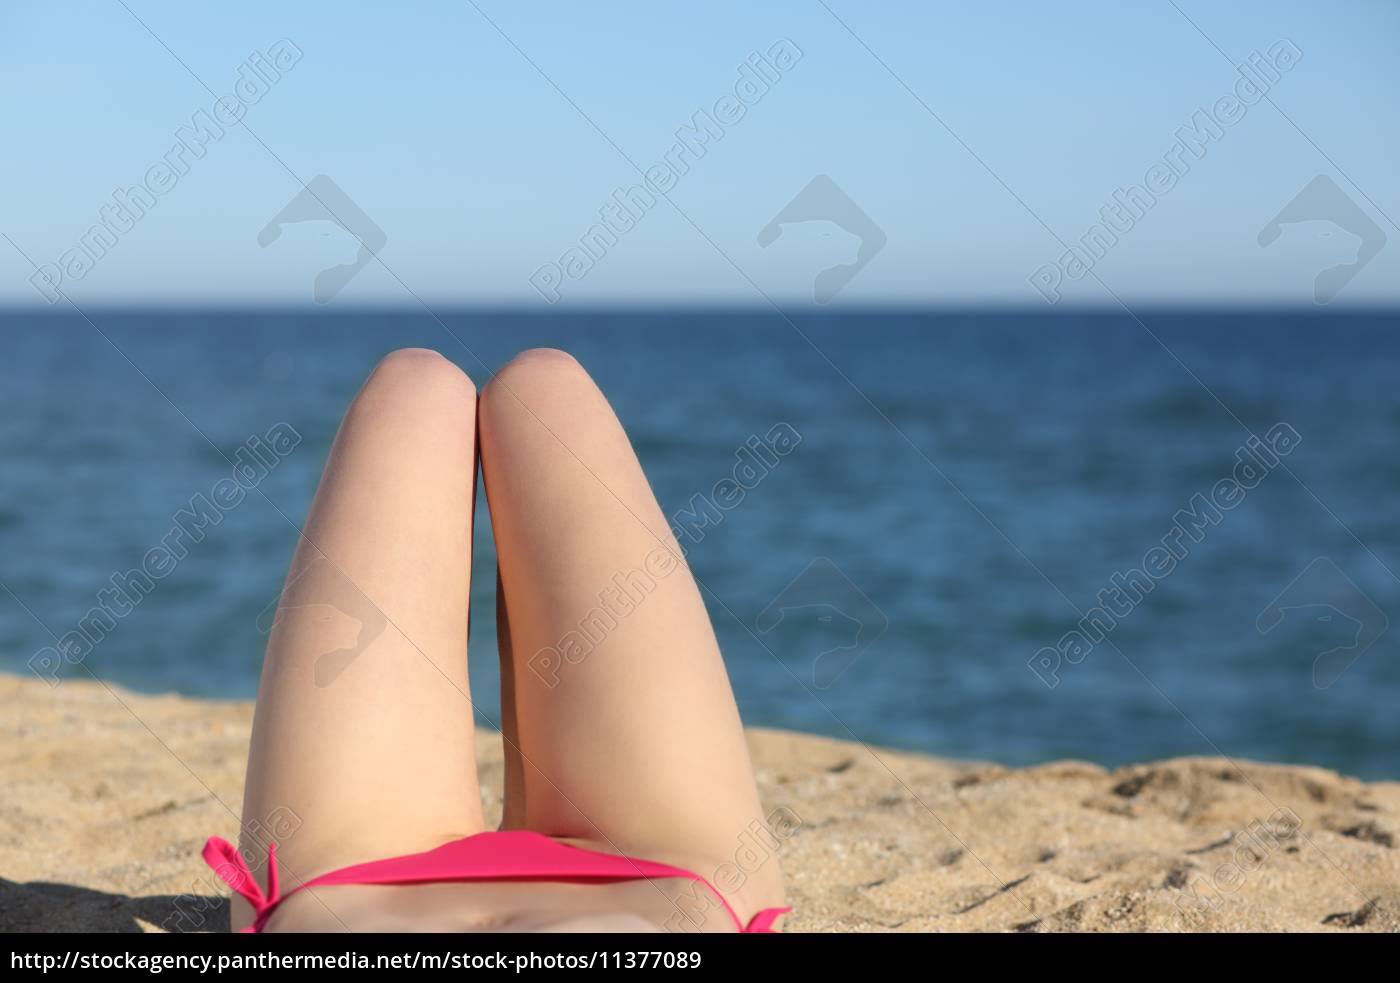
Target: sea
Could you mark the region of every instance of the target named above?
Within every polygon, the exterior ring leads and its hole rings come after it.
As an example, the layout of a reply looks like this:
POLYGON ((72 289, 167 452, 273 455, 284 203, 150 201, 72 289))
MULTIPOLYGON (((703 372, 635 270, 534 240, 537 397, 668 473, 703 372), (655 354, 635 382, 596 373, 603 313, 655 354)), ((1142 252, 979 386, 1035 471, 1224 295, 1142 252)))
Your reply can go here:
MULTIPOLYGON (((1400 319, 1394 310, 1264 309, 1109 311, 628 309, 623 310, 133 309, 0 310, 0 671, 37 676, 53 687, 90 676, 142 691, 244 699, 255 695, 268 620, 340 416, 377 360, 397 347, 434 347, 482 384, 519 350, 549 345, 575 354, 614 403, 702 587, 746 722, 1013 766, 1069 757, 1113 765, 1188 754, 1315 764, 1369 779, 1400 778, 1400 319), (285 426, 301 438, 234 503, 229 495, 138 603, 118 602, 112 583, 141 565, 193 508, 228 490, 234 458, 285 426), (788 435, 782 455, 768 452, 773 434, 788 435)), ((490 521, 477 522, 471 651, 472 698, 483 726, 499 723, 490 521)))

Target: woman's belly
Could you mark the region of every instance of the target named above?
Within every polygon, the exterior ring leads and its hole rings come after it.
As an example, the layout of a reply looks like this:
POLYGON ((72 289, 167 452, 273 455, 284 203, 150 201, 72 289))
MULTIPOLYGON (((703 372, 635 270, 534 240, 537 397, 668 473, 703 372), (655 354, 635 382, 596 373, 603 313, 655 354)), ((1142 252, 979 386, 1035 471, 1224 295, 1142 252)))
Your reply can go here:
POLYGON ((737 926, 709 890, 682 880, 669 878, 608 884, 578 884, 543 882, 448 883, 409 885, 346 885, 311 889, 288 898, 269 919, 265 932, 734 932, 737 926))

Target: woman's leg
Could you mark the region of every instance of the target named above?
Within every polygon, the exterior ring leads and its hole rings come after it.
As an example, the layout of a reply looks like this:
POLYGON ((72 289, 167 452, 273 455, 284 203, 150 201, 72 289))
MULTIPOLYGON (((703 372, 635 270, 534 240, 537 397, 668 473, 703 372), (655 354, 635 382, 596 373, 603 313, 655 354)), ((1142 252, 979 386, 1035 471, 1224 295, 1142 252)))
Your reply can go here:
MULTIPOLYGON (((243 813, 243 850, 261 867, 269 834, 277 839, 284 892, 310 876, 353 863, 421 850, 482 829, 467 673, 467 622, 475 474, 475 389, 466 375, 435 352, 412 349, 392 353, 376 368, 351 406, 336 438, 291 568, 268 644, 254 722, 243 813)), ((234 929, 248 923, 250 909, 236 898, 234 929)))
POLYGON ((742 726, 704 603, 624 432, 601 392, 572 357, 553 350, 536 350, 518 357, 483 389, 479 414, 482 463, 498 551, 507 625, 503 678, 508 678, 524 803, 507 804, 508 823, 677 864, 717 882, 744 918, 761 906, 781 903, 782 883, 775 855, 753 862, 754 825, 764 822, 742 726), (741 856, 748 863, 740 885, 717 867, 741 856))

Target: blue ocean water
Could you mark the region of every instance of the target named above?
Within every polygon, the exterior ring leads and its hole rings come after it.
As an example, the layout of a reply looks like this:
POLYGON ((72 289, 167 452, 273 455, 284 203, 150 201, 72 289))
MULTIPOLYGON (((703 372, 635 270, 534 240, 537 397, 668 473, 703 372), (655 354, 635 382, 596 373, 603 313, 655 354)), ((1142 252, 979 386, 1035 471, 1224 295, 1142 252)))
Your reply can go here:
MULTIPOLYGON (((682 540, 706 595, 747 722, 1016 764, 1069 756, 1112 764, 1188 753, 1317 763, 1366 777, 1400 777, 1400 500, 1397 314, 1318 312, 1147 312, 1141 320, 1101 313, 874 312, 780 316, 757 312, 598 312, 583 314, 389 311, 87 311, 87 315, 13 312, 3 316, 0 669, 24 673, 35 652, 82 624, 113 576, 131 569, 169 533, 176 513, 232 472, 224 456, 281 422, 305 437, 293 451, 94 646, 83 665, 97 675, 136 688, 232 698, 254 694, 263 645, 258 616, 276 596, 340 414, 375 361, 394 347, 439 348, 481 382, 520 348, 549 345, 574 351, 615 403, 666 510, 694 532, 682 540), (1258 482, 1178 545, 1172 568, 1118 613, 1103 639, 1049 671, 1046 652, 1172 532, 1178 514, 1233 474, 1249 434, 1288 425, 1302 441, 1275 465, 1255 459, 1258 482), (745 457, 739 449, 784 423, 802 438, 788 456, 740 474, 749 486, 737 503, 714 490, 745 457), (708 526, 686 518, 699 495, 710 502, 708 526)), ((472 691, 484 720, 498 720, 489 530, 479 522, 473 616, 472 691)))

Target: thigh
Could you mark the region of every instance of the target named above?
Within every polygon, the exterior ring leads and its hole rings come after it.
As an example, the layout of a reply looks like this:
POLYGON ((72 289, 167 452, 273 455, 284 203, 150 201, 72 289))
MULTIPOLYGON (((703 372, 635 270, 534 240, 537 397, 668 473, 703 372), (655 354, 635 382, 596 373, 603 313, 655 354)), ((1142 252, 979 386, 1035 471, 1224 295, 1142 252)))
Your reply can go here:
POLYGON ((244 804, 243 849, 260 864, 267 837, 277 838, 285 890, 332 867, 421 849, 483 828, 473 749, 473 718, 467 678, 467 624, 475 460, 475 391, 468 377, 439 355, 419 349, 389 355, 371 376, 347 413, 330 454, 271 629, 255 714, 244 804))
MULTIPOLYGON (((621 426, 604 398, 576 361, 560 351, 528 352, 507 366, 483 391, 479 415, 482 461, 508 617, 514 722, 525 800, 514 821, 548 834, 600 842, 607 848, 665 854, 657 860, 731 858, 754 822, 763 820, 745 738, 720 652, 701 596, 621 426)), ((775 869, 763 875, 774 891, 779 882, 775 869)))

